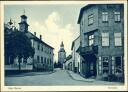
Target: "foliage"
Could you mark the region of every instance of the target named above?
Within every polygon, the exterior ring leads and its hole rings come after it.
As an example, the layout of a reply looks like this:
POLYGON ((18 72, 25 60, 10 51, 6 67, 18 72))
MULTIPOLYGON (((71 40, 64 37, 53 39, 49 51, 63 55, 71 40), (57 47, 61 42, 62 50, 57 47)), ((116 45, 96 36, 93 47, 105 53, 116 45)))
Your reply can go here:
POLYGON ((11 34, 6 34, 5 37, 5 54, 9 54, 7 55, 11 56, 15 58, 18 57, 19 58, 19 62, 22 61, 20 59, 23 58, 26 60, 28 59, 26 58, 33 57, 35 52, 34 49, 35 48, 32 48, 31 42, 29 38, 25 35, 25 33, 17 31, 14 31, 16 32, 12 32, 11 34))

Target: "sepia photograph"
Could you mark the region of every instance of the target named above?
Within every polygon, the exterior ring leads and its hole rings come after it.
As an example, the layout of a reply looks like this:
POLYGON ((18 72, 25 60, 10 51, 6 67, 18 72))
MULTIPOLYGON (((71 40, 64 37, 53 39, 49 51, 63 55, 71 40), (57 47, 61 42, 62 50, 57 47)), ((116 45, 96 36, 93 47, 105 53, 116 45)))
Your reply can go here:
POLYGON ((126 86, 128 81, 127 78, 127 28, 127 6, 125 1, 109 2, 101 1, 97 2, 81 1, 77 2, 77 1, 41 1, 33 2, 35 1, 15 1, 11 2, 7 1, 2 1, 1 8, 1 44, 1 82, 3 91, 24 91, 28 90, 35 91, 50 91, 54 90, 65 91, 70 90, 74 91, 87 90, 91 91, 100 90, 113 90, 124 91, 128 90, 126 86))

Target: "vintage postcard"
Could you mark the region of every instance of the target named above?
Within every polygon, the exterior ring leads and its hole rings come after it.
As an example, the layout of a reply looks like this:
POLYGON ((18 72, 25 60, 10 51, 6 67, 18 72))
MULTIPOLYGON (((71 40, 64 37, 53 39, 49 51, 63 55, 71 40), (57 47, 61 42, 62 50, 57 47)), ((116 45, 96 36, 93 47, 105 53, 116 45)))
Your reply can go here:
POLYGON ((2 92, 9 91, 11 92, 16 91, 124 91, 128 90, 127 87, 128 78, 127 57, 127 1, 63 1, 1 1, 1 22, 0 26, 1 32, 0 36, 1 44, 1 86, 2 92))

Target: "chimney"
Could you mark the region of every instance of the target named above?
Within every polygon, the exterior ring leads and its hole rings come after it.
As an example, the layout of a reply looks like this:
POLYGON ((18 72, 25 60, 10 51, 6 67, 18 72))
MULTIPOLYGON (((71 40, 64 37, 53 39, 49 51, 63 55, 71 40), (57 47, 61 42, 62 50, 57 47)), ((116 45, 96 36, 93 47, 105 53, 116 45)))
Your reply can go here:
POLYGON ((36 32, 34 32, 35 37, 36 36, 36 32))
POLYGON ((42 40, 42 35, 40 35, 40 40, 42 40))

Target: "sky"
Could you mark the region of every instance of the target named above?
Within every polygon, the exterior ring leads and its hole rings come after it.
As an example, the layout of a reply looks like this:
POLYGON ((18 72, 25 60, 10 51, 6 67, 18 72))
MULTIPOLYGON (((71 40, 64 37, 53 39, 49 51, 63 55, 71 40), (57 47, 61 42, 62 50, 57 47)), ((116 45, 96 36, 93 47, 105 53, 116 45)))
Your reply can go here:
POLYGON ((58 50, 59 52, 61 42, 63 41, 65 50, 66 51, 66 55, 67 57, 70 53, 71 55, 71 49, 72 41, 76 39, 79 35, 79 24, 77 24, 77 22, 79 15, 80 9, 84 6, 86 5, 82 4, 66 4, 62 5, 58 4, 56 5, 50 4, 52 5, 5 5, 4 8, 4 21, 5 23, 9 22, 10 18, 11 18, 14 23, 15 20, 15 25, 18 29, 19 27, 18 23, 22 20, 21 19, 20 16, 24 14, 24 10, 25 10, 25 14, 28 18, 27 21, 29 25, 29 27, 28 31, 29 31, 32 33, 36 32, 38 39, 41 33, 42 36, 42 40, 54 48, 54 60, 57 61, 58 59, 58 50))

